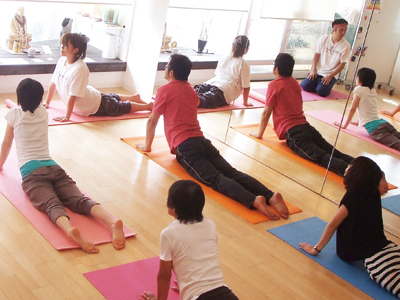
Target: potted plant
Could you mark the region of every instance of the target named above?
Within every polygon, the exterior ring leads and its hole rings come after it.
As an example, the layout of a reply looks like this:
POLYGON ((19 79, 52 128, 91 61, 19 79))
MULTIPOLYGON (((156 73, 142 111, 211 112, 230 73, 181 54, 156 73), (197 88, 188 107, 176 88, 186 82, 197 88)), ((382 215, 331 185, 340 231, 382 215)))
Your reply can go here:
POLYGON ((198 41, 198 53, 202 53, 207 43, 208 39, 208 28, 209 28, 211 24, 211 19, 209 23, 208 21, 208 12, 206 18, 203 22, 202 27, 198 41))

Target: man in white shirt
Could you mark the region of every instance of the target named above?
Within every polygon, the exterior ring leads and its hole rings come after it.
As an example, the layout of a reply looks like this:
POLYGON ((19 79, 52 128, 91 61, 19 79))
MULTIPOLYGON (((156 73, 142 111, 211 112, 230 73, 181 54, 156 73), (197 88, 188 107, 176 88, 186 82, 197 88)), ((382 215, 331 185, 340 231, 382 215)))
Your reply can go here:
POLYGON ((300 85, 307 92, 317 93, 320 96, 325 97, 330 94, 333 86, 337 80, 338 75, 350 60, 351 48, 349 43, 344 38, 347 30, 348 22, 343 19, 337 19, 332 24, 333 29, 331 34, 324 35, 320 37, 315 47, 315 52, 313 60, 312 67, 310 72, 300 85))

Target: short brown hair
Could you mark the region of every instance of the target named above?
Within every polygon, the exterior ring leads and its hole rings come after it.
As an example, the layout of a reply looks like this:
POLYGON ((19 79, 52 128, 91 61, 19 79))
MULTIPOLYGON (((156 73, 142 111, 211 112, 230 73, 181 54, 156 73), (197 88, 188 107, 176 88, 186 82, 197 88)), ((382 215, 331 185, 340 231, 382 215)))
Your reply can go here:
POLYGON ((76 57, 75 61, 80 58, 83 59, 86 57, 87 45, 87 41, 88 43, 89 39, 86 35, 75 33, 65 33, 61 38, 61 44, 67 46, 68 42, 72 44, 74 48, 78 48, 79 49, 77 53, 76 52, 76 57))

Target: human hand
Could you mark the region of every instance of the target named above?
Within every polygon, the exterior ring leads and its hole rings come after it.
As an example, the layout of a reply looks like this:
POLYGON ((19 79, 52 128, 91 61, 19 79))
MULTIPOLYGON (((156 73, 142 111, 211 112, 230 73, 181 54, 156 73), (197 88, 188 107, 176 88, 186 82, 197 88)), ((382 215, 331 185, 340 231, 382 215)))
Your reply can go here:
POLYGON ((70 119, 65 116, 61 116, 53 118, 54 121, 65 122, 70 121, 68 120, 70 119))
POLYGON ((147 149, 145 145, 141 143, 137 143, 139 144, 136 144, 136 146, 140 151, 147 152, 151 152, 151 149, 147 149))
POLYGON ((307 75, 307 79, 312 80, 314 80, 317 76, 317 71, 315 70, 311 70, 309 74, 307 75))
POLYGON ((393 117, 394 115, 394 113, 390 111, 386 110, 382 110, 381 113, 382 113, 389 116, 393 117))
POLYGON ((43 107, 48 108, 49 106, 49 104, 45 102, 43 102, 42 105, 43 107))
POLYGON ((303 250, 309 254, 313 255, 314 256, 318 255, 318 251, 314 249, 314 246, 312 246, 307 243, 299 243, 299 248, 303 250))
POLYGON ((336 121, 335 120, 332 124, 336 126, 340 127, 340 123, 336 121))
POLYGON ((150 292, 145 291, 145 293, 144 291, 141 295, 142 298, 138 300, 157 300, 157 296, 150 292))
POLYGON ((249 134, 251 136, 258 139, 259 139, 263 138, 259 136, 259 134, 253 131, 250 131, 249 134))
POLYGON ((351 124, 354 125, 358 126, 359 122, 357 121, 351 121, 351 124))
POLYGON ((331 82, 332 77, 331 75, 327 75, 323 77, 321 81, 324 85, 329 85, 330 81, 331 82))
POLYGON ((252 103, 246 102, 247 103, 243 102, 243 105, 247 107, 253 107, 254 105, 252 103))
POLYGON ((176 279, 175 278, 174 282, 176 285, 177 286, 173 286, 170 288, 174 291, 179 293, 180 292, 180 288, 179 287, 176 279))
POLYGON ((379 190, 381 195, 383 195, 387 193, 389 189, 388 184, 385 177, 384 173, 382 172, 383 175, 379 185, 379 190))

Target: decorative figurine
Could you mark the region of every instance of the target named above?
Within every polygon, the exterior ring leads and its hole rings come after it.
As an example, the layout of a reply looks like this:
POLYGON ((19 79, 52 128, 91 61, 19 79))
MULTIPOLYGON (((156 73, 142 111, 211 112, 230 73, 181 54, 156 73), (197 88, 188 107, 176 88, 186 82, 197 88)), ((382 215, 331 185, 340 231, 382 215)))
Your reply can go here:
POLYGON ((19 50, 18 53, 22 50, 30 48, 29 42, 31 42, 32 38, 32 34, 27 33, 27 25, 26 18, 24 15, 24 7, 19 7, 16 14, 14 16, 11 21, 10 28, 9 37, 7 40, 7 48, 11 50, 15 48, 19 50), (14 42, 19 43, 19 47, 17 44, 14 48, 14 42))

